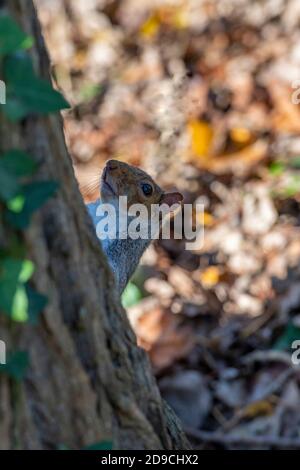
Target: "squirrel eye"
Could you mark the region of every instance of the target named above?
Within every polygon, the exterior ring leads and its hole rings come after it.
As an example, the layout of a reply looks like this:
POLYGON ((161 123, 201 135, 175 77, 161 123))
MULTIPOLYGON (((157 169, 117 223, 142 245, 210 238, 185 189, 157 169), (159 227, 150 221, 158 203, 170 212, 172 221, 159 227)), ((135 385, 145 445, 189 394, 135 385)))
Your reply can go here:
POLYGON ((147 183, 143 183, 141 187, 142 187, 142 190, 145 196, 149 196, 152 195, 153 191, 153 189, 151 185, 147 183))

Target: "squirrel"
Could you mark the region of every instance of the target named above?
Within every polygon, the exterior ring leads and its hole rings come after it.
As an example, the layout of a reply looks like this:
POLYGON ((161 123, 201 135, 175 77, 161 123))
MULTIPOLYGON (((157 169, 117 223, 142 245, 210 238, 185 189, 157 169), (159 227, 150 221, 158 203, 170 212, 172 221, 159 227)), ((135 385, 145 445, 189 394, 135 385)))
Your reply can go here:
MULTIPOLYGON (((169 213, 173 212, 174 205, 178 206, 183 200, 182 194, 178 192, 164 192, 156 182, 145 172, 139 168, 117 160, 108 160, 102 174, 100 182, 100 199, 86 205, 92 220, 98 236, 97 228, 99 221, 103 220, 103 216, 99 215, 99 209, 103 205, 110 204, 116 209, 116 220, 113 222, 118 226, 117 222, 124 216, 124 213, 120 213, 120 207, 119 202, 121 196, 127 196, 127 205, 129 208, 134 204, 142 204, 150 213, 152 207, 161 207, 162 203, 169 213)), ((124 237, 124 234, 118 229, 114 238, 110 238, 101 232, 101 243, 113 273, 118 291, 122 293, 138 265, 140 259, 146 249, 150 244, 153 238, 150 237, 134 239, 128 236, 124 237)), ((132 219, 126 211, 126 230, 132 219)), ((151 221, 148 217, 146 223, 148 228, 151 221)), ((166 213, 162 214, 165 218, 166 213)), ((162 221, 160 221, 159 228, 161 225, 162 221)))

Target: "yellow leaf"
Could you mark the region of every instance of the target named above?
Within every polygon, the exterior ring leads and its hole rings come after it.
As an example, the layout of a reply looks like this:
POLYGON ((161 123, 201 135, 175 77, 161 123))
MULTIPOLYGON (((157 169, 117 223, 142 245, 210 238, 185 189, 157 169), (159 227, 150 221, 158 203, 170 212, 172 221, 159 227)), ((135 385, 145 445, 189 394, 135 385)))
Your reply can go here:
POLYGON ((218 283, 220 278, 220 273, 221 275, 219 268, 216 266, 211 266, 206 269, 200 274, 200 279, 204 287, 210 288, 217 284, 218 283))
POLYGON ((255 402, 248 404, 243 411, 243 416, 246 417, 251 418, 255 417, 259 415, 271 415, 273 411, 274 405, 267 400, 260 400, 255 402))
POLYGON ((203 222, 205 226, 209 226, 213 225, 213 224, 215 221, 213 216, 209 213, 205 211, 203 215, 203 222))
POLYGON ((157 33, 159 29, 160 25, 160 21, 157 15, 153 14, 144 22, 140 29, 140 34, 145 38, 150 38, 154 37, 157 33))
POLYGON ((250 133, 249 129, 243 128, 234 128, 230 130, 230 136, 233 142, 240 144, 246 145, 247 144, 251 141, 251 136, 252 138, 251 131, 250 133))
POLYGON ((211 126, 207 122, 195 119, 188 122, 188 131, 190 135, 191 139, 191 147, 194 154, 199 157, 207 156, 211 147, 213 136, 213 131, 211 126))
POLYGON ((173 24, 175 28, 179 29, 183 29, 187 28, 188 24, 188 20, 186 10, 183 8, 178 8, 174 13, 173 20, 173 24))
POLYGON ((193 229, 196 225, 196 224, 200 224, 206 226, 210 226, 214 224, 215 220, 214 218, 209 212, 205 211, 204 212, 200 211, 199 214, 194 207, 193 209, 192 216, 193 225, 193 229))

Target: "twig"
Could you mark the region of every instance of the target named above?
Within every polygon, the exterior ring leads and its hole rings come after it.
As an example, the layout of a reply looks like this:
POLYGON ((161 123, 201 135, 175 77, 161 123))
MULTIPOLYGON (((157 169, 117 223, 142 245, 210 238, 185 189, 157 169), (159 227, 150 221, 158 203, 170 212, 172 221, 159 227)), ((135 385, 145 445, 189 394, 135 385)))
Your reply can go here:
POLYGON ((197 440, 204 442, 209 442, 218 444, 229 445, 238 445, 243 444, 249 446, 266 446, 279 448, 300 449, 300 439, 282 437, 264 436, 243 436, 223 434, 216 432, 216 433, 186 428, 185 431, 187 435, 197 440))

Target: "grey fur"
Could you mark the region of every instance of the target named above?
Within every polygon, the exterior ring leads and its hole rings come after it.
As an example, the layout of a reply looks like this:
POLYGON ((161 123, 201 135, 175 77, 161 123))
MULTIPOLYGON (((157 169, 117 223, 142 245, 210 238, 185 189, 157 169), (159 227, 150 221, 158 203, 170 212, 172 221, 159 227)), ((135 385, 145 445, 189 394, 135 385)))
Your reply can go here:
MULTIPOLYGON (((132 238, 120 239, 118 238, 114 239, 107 238, 100 241, 103 249, 106 255, 115 278, 116 285, 120 294, 122 293, 138 265, 140 259, 146 249, 151 244, 151 239, 130 239, 132 238)), ((97 225, 101 219, 96 214, 97 208, 101 202, 99 199, 96 201, 86 205, 93 222, 95 228, 96 230, 97 225)))

